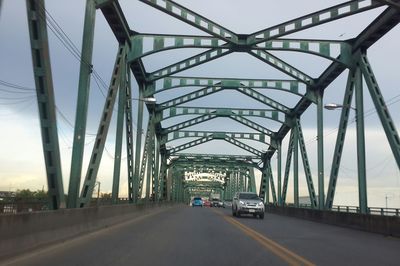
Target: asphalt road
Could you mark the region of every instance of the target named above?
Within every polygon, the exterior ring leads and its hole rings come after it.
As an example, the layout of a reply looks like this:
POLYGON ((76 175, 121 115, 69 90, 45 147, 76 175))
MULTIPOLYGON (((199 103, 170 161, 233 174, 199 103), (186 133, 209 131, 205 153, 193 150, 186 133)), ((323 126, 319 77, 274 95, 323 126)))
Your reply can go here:
POLYGON ((180 206, 150 214, 143 217, 46 248, 19 257, 1 265, 172 265, 176 266, 201 265, 314 265, 400 265, 400 239, 333 226, 267 213, 264 220, 256 219, 252 217, 233 218, 229 209, 207 208, 180 206))

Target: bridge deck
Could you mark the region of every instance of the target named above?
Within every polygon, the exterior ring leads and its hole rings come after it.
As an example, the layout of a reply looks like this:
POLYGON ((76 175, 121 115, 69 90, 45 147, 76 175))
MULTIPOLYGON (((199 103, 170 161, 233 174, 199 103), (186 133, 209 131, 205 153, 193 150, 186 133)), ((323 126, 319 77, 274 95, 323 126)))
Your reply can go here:
POLYGON ((318 223, 267 213, 264 220, 256 219, 251 217, 233 218, 229 209, 205 208, 196 208, 180 206, 151 213, 136 219, 62 243, 18 257, 5 265, 169 265, 300 265, 398 265, 400 257, 400 239, 318 223))

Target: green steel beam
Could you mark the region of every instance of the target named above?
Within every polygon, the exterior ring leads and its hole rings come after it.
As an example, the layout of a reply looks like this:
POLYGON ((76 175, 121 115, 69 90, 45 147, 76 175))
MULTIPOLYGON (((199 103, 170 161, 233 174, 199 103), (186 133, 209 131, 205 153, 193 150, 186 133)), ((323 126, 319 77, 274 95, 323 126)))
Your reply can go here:
POLYGON ((270 186, 272 196, 273 204, 277 204, 276 190, 275 187, 273 176, 271 164, 270 160, 269 163, 267 171, 269 176, 270 186))
POLYGON ((315 190, 313 183, 312 175, 307 153, 306 148, 306 146, 301 126, 300 119, 296 118, 295 119, 295 123, 297 128, 299 145, 302 158, 305 176, 306 178, 309 195, 310 201, 312 208, 316 208, 318 204, 317 202, 315 190))
POLYGON ((356 1, 351 1, 318 11, 292 20, 285 22, 251 34, 247 39, 247 44, 254 44, 270 40, 310 28, 316 26, 349 16, 376 8, 383 5, 375 1, 358 0, 356 1))
POLYGON ((287 190, 289 178, 291 162, 292 158, 294 142, 294 131, 292 130, 290 135, 288 147, 286 163, 284 175, 284 179, 282 191, 282 204, 285 205, 286 201, 287 190))
POLYGON ((348 76, 346 88, 342 106, 343 106, 340 119, 338 130, 333 158, 331 166, 330 178, 327 193, 325 208, 329 210, 332 208, 335 194, 337 180, 341 161, 342 154, 344 146, 347 128, 353 95, 355 78, 355 72, 351 68, 348 76))
POLYGON ((161 111, 165 109, 169 108, 188 102, 207 96, 216 93, 225 89, 227 88, 217 87, 206 87, 184 95, 175 98, 164 102, 163 103, 157 104, 156 109, 157 111, 161 111))
POLYGON ((368 61, 366 54, 365 53, 361 55, 360 67, 376 110, 381 122, 390 146, 398 167, 400 170, 400 139, 394 122, 390 115, 389 111, 382 94, 371 66, 368 61))
POLYGON ((32 60, 39 114, 43 151, 45 162, 48 190, 51 209, 65 208, 65 200, 62 175, 56 116, 56 108, 53 85, 50 58, 47 30, 46 21, 45 4, 43 0, 26 1, 32 60))
POLYGON ((250 173, 249 171, 249 192, 254 192, 255 194, 256 190, 256 183, 254 169, 255 168, 251 167, 249 169, 250 173))
POLYGON ((281 183, 282 175, 282 145, 281 141, 277 141, 277 176, 277 182, 278 200, 278 206, 282 206, 282 187, 281 183))
POLYGON ((164 129, 162 129, 161 134, 168 134, 187 127, 202 123, 206 121, 211 120, 217 117, 216 115, 210 115, 205 115, 179 123, 164 129))
POLYGON ((120 84, 121 74, 123 70, 125 49, 120 46, 118 50, 112 75, 110 84, 105 101, 96 136, 88 167, 82 189, 80 197, 78 201, 79 207, 84 207, 90 202, 95 184, 102 156, 104 149, 110 123, 114 109, 115 100, 117 95, 118 87, 120 84))
POLYGON ((195 27, 211 35, 229 42, 238 43, 238 36, 233 32, 204 17, 170 0, 138 0, 149 5, 163 12, 195 27))
POLYGON ((262 152, 250 146, 239 141, 232 137, 227 136, 226 135, 224 139, 228 142, 246 151, 256 155, 260 157, 261 159, 262 153, 262 152))
POLYGON ((236 90, 260 102, 265 104, 272 108, 285 113, 286 114, 290 113, 290 108, 266 96, 252 89, 239 87, 240 88, 236 88, 236 90))
POLYGON ((246 118, 239 116, 230 116, 229 118, 242 124, 259 132, 266 135, 267 136, 271 136, 275 133, 274 132, 246 118))
POLYGON ((187 70, 191 68, 211 61, 226 55, 227 55, 233 52, 228 49, 210 49, 210 50, 203 52, 199 54, 178 62, 165 67, 148 74, 147 79, 148 82, 156 81, 156 80, 178 73, 187 70))
POLYGON ((360 214, 368 214, 367 191, 366 171, 365 138, 364 113, 363 79, 361 71, 358 66, 355 71, 355 90, 356 114, 357 148, 358 184, 360 214))
POLYGON ((187 48, 197 48, 210 49, 223 48, 222 46, 226 44, 226 42, 214 37, 204 36, 180 35, 164 35, 142 34, 133 34, 130 39, 131 45, 133 48, 128 55, 128 61, 134 61, 146 56, 159 52, 168 50, 172 49, 187 48))
POLYGON ((198 145, 208 142, 214 139, 215 138, 211 135, 212 136, 208 136, 189 142, 173 148, 169 150, 167 150, 169 155, 172 155, 178 152, 186 149, 191 148, 198 145))
POLYGON ((299 81, 309 85, 313 85, 314 83, 314 79, 303 72, 287 63, 275 56, 271 54, 266 51, 258 50, 250 50, 249 54, 264 62, 282 72, 294 78, 299 81))
POLYGON ((112 193, 112 201, 115 205, 118 201, 120 178, 121 159, 122 151, 123 130, 124 126, 124 117, 127 101, 127 96, 126 92, 128 84, 126 78, 126 71, 127 67, 125 61, 125 55, 121 58, 120 75, 120 85, 118 97, 118 109, 117 122, 115 147, 114 164, 113 178, 112 193))
POLYGON ((299 181, 298 183, 299 175, 299 165, 298 160, 299 162, 298 150, 299 144, 298 146, 299 134, 298 129, 295 125, 292 130, 294 131, 293 138, 293 189, 294 205, 295 207, 299 207, 299 181))
POLYGON ((130 70, 126 70, 127 79, 126 96, 125 95, 126 100, 125 107, 125 134, 126 144, 127 168, 128 190, 128 198, 131 203, 132 200, 132 195, 134 180, 135 163, 133 143, 134 142, 133 131, 132 124, 133 126, 132 93, 132 88, 131 75, 130 70))
MULTIPOLYGON (((146 181, 146 185, 145 196, 146 200, 150 199, 151 186, 154 185, 154 174, 155 148, 155 131, 154 118, 154 114, 150 113, 149 116, 149 120, 148 129, 150 136, 149 141, 145 143, 145 147, 144 154, 147 150, 147 162, 146 181)), ((143 157, 143 162, 145 161, 143 157)))
POLYGON ((87 114, 90 86, 90 76, 92 72, 92 59, 94 35, 95 19, 95 0, 86 0, 86 6, 82 45, 82 51, 80 69, 76 115, 75 121, 71 165, 67 207, 70 208, 74 208, 78 207, 78 196, 82 171, 82 167, 85 141, 86 129, 87 114))
POLYGON ((281 112, 271 109, 251 109, 229 108, 221 108, 199 107, 186 107, 176 106, 163 111, 161 116, 160 121, 168 119, 174 117, 185 115, 202 115, 211 114, 215 115, 219 117, 225 117, 229 116, 231 117, 235 116, 246 117, 259 117, 269 119, 276 122, 282 123, 286 123, 286 116, 281 112))
MULTIPOLYGON (((154 132, 152 124, 153 124, 154 114, 150 113, 147 127, 147 131, 142 155, 140 171, 138 177, 138 185, 137 189, 138 193, 137 195, 139 199, 142 197, 143 184, 145 181, 146 167, 149 163, 149 156, 151 160, 151 153, 153 137, 153 132, 154 132)), ((148 173, 149 172, 149 168, 147 168, 148 173)))
POLYGON ((317 138, 318 172, 318 208, 322 211, 325 207, 325 198, 324 175, 324 142, 323 135, 324 137, 323 126, 323 91, 316 91, 317 97, 317 138))
POLYGON ((183 131, 175 131, 167 135, 162 135, 161 138, 161 144, 165 144, 171 141, 172 141, 183 138, 193 138, 204 137, 210 135, 215 134, 219 135, 223 137, 226 136, 233 137, 237 139, 245 139, 257 141, 263 143, 267 143, 265 139, 265 134, 256 133, 238 132, 227 132, 205 131, 189 131, 191 130, 186 131, 182 130, 183 131))
MULTIPOLYGON (((279 90, 291 93, 300 96, 306 95, 300 91, 302 89, 302 85, 298 80, 278 79, 243 79, 213 78, 191 77, 170 76, 161 79, 152 86, 149 86, 145 92, 145 97, 168 90, 178 88, 182 88, 202 86, 207 87, 240 88, 266 89, 270 89, 279 90)), ((307 89, 305 85, 303 90, 307 89)))

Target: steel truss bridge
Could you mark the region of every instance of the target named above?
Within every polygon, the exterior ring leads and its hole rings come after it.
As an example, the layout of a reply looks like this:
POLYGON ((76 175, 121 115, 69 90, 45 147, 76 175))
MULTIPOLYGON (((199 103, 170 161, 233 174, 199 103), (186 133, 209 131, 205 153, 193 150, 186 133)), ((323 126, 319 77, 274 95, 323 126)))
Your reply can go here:
POLYGON ((299 163, 303 164, 311 207, 320 210, 332 208, 351 108, 356 113, 359 208, 361 213, 368 213, 367 199, 363 94, 370 95, 398 167, 400 168, 400 139, 367 55, 367 50, 400 22, 400 2, 395 0, 353 0, 287 21, 250 34, 238 34, 173 1, 167 0, 138 0, 146 5, 203 31, 205 36, 196 35, 144 34, 131 29, 118 1, 114 0, 86 0, 86 6, 71 167, 67 203, 64 197, 54 95, 45 12, 43 0, 27 0, 27 10, 32 58, 49 191, 54 209, 84 207, 88 205, 94 188, 109 129, 114 107, 118 110, 112 198, 116 204, 118 198, 123 138, 125 134, 127 161, 129 202, 136 203, 144 199, 184 201, 194 194, 217 192, 227 199, 239 190, 256 191, 256 169, 262 172, 258 193, 267 203, 285 205, 289 179, 294 181, 294 205, 299 207, 299 163), (83 160, 90 82, 93 68, 92 59, 94 40, 95 17, 100 11, 108 23, 119 45, 113 70, 88 168, 84 171, 83 160), (287 75, 288 79, 245 79, 224 77, 182 76, 182 72, 232 53, 245 53, 287 75), (323 102, 325 89, 346 70, 348 75, 330 174, 324 173, 323 102), (345 18, 384 6, 381 13, 354 38, 346 40, 292 39, 289 35, 345 18), (229 108, 185 105, 195 100, 226 90, 235 91, 244 97, 263 103, 264 108, 256 109, 236 108, 234 101, 229 108), (318 77, 314 78, 275 55, 273 51, 303 53, 327 59, 331 62, 318 77), (302 129, 301 115, 312 106, 316 107, 318 175, 313 177, 302 129), (151 72, 147 71, 143 58, 173 49, 182 50, 187 48, 200 48, 206 51, 151 72), (252 155, 184 153, 186 149, 217 140, 236 146, 252 155), (247 127, 249 132, 191 130, 190 127, 223 117, 247 127), (300 97, 292 108, 268 94, 272 89, 300 97), (166 90, 179 90, 181 95, 159 103, 150 100, 166 90), (165 127, 165 121, 179 116, 192 118, 165 127), (139 102, 132 102, 132 82, 138 83, 139 102), (285 139, 289 142, 286 160, 282 159, 282 143, 285 139), (261 143, 263 151, 246 144, 248 140, 261 143), (273 176, 271 158, 277 158, 276 176, 273 176), (194 178, 197 173, 209 174, 209 180, 194 178), (178 139, 185 142, 177 146, 168 146, 169 143, 178 139), (329 175, 328 190, 324 189, 324 175, 329 175), (133 131, 132 122, 137 117, 137 131, 133 131), (148 112, 147 127, 144 121, 144 112, 148 112), (253 118, 263 119, 264 123, 254 122, 253 118), (138 104, 137 113, 133 112, 133 104, 138 104), (185 88, 196 89, 185 94, 185 88), (350 105, 355 97, 355 109, 350 105), (279 128, 275 130, 272 124, 278 124, 279 128))

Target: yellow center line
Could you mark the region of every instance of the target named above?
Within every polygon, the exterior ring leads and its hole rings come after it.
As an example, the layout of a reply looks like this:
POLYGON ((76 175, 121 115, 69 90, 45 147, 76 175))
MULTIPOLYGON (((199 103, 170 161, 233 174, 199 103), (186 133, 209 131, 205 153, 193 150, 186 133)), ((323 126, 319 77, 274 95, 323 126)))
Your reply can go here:
POLYGON ((271 252, 286 262, 290 265, 305 265, 310 266, 315 264, 304 258, 298 255, 261 234, 254 230, 246 226, 235 219, 229 216, 225 215, 219 211, 213 210, 216 213, 222 216, 226 221, 235 226, 262 245, 263 247, 271 252))

